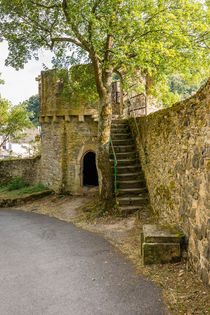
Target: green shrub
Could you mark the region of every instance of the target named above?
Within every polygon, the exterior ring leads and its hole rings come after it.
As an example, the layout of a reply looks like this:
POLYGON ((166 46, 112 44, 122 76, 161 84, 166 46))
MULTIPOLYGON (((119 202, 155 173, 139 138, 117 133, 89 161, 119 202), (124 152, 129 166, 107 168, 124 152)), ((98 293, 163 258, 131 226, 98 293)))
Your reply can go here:
POLYGON ((14 177, 7 186, 7 190, 10 191, 20 189, 28 186, 30 185, 21 178, 22 177, 16 176, 18 177, 14 177))
POLYGON ((26 194, 30 194, 38 192, 49 189, 42 184, 40 183, 35 186, 24 187, 20 189, 20 192, 19 190, 18 195, 26 194))

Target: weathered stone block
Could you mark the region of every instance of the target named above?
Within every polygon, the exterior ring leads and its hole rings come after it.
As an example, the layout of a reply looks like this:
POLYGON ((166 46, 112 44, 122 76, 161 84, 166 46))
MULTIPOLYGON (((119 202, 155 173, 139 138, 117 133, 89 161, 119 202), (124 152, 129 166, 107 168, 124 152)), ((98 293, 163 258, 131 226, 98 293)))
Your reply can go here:
POLYGON ((151 224, 145 224, 143 227, 144 242, 147 243, 180 243, 181 237, 181 235, 179 231, 176 227, 172 226, 167 226, 151 224))
POLYGON ((180 244, 178 243, 143 243, 142 254, 143 252, 143 262, 145 265, 148 264, 160 264, 176 262, 180 260, 181 253, 180 250, 180 244))
POLYGON ((143 263, 146 264, 154 264, 167 263, 176 262, 180 260, 181 255, 180 244, 182 236, 175 226, 170 226, 150 225, 148 224, 143 226, 143 232, 141 236, 142 249, 143 263))

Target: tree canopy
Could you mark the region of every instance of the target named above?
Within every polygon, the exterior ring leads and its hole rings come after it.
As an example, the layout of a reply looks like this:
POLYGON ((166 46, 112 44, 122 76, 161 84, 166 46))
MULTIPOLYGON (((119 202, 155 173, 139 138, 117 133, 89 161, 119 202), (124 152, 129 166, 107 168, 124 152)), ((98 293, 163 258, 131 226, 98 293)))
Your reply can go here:
POLYGON ((16 68, 22 67, 27 60, 33 57, 37 58, 37 50, 41 47, 53 49, 58 59, 56 59, 59 65, 63 64, 67 61, 72 62, 81 57, 92 59, 93 53, 102 67, 112 67, 118 69, 125 66, 138 65, 143 69, 161 74, 169 71, 174 72, 175 68, 184 71, 198 69, 205 61, 208 33, 208 12, 204 5, 201 1, 191 0, 174 0, 170 1, 156 0, 128 0, 124 1, 120 0, 49 0, 40 1, 24 0, 2 0, 0 7, 0 36, 8 40, 10 52, 6 62, 16 68))

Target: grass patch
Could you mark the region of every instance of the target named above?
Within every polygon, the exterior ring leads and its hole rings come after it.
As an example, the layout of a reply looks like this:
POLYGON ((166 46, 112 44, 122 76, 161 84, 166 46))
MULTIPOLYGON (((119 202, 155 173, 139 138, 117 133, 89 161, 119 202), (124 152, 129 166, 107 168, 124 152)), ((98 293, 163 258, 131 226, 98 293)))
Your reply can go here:
POLYGON ((3 197, 6 198, 6 197, 11 198, 18 196, 21 196, 27 194, 31 194, 43 191, 49 189, 39 182, 37 185, 31 186, 20 177, 15 177, 6 185, 0 187, 0 193, 2 193, 3 197))
POLYGON ((17 177, 14 178, 8 183, 7 188, 8 191, 11 191, 24 188, 25 187, 29 186, 29 184, 22 179, 23 178, 17 176, 17 177))
POLYGON ((0 189, 0 193, 3 192, 7 191, 7 186, 1 186, 0 189))
POLYGON ((30 186, 22 188, 18 190, 18 195, 29 194, 35 193, 38 192, 49 189, 42 184, 40 183, 35 186, 30 186))

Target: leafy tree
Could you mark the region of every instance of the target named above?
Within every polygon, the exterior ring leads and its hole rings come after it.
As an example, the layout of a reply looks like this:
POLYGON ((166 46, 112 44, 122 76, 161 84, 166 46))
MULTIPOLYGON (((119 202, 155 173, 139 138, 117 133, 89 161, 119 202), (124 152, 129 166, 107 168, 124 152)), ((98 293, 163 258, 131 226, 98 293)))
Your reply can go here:
POLYGON ((84 65, 78 65, 71 67, 68 78, 66 88, 64 85, 64 95, 66 92, 69 102, 70 100, 71 104, 79 105, 83 104, 87 106, 87 104, 94 104, 97 100, 98 102, 98 94, 96 89, 94 73, 93 72, 92 66, 91 64, 88 64, 84 65))
POLYGON ((26 111, 30 113, 30 117, 29 117, 32 123, 36 126, 39 124, 38 121, 38 115, 39 103, 39 99, 38 95, 33 95, 35 96, 32 96, 27 100, 24 102, 26 109, 26 111))
POLYGON ((192 93, 199 89, 199 88, 203 82, 203 80, 199 81, 201 82, 188 83, 186 79, 182 77, 182 75, 178 73, 177 73, 170 75, 168 78, 168 82, 170 90, 170 92, 177 93, 180 97, 181 99, 186 98, 192 95, 192 93))
POLYGON ((0 149, 9 139, 16 140, 20 139, 25 135, 23 132, 25 128, 28 128, 32 126, 25 108, 23 104, 20 104, 16 106, 12 106, 12 104, 6 100, 0 97, 0 149))
POLYGON ((111 83, 114 72, 118 74, 122 73, 126 74, 138 68, 155 78, 160 82, 161 78, 166 79, 165 74, 176 71, 193 73, 193 69, 197 69, 207 61, 207 33, 208 19, 206 6, 198 0, 113 0, 2 0, 0 6, 0 36, 8 41, 10 52, 5 64, 18 68, 23 67, 24 63, 33 57, 37 58, 37 52, 40 47, 51 48, 57 57, 53 60, 56 66, 72 62, 79 58, 83 61, 91 61, 95 77, 96 88, 100 99, 100 113, 98 129, 98 138, 97 161, 99 173, 99 183, 100 197, 107 201, 112 194, 112 184, 109 157, 109 141, 112 110, 111 101, 111 83))

